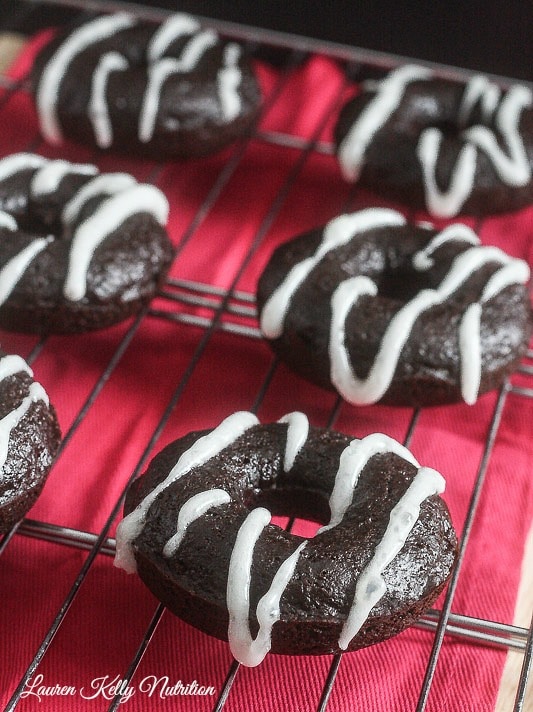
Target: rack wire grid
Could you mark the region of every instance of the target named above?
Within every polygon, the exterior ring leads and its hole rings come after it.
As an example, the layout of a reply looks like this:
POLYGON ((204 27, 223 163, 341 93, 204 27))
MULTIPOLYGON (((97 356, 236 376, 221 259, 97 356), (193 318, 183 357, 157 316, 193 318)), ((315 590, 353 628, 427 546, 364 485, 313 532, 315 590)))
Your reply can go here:
MULTIPOLYGON (((52 653, 62 626, 88 625, 74 603, 82 590, 97 586, 90 574, 97 561, 110 560, 116 547, 112 534, 120 513, 125 490, 159 447, 171 422, 185 430, 206 411, 201 427, 211 423, 210 394, 220 408, 236 406, 256 412, 268 411, 275 400, 293 410, 294 399, 305 404, 314 423, 331 427, 342 424, 344 431, 358 433, 364 416, 332 395, 290 379, 260 339, 252 290, 239 288, 248 272, 257 275, 264 260, 265 245, 294 193, 306 193, 318 170, 323 171, 325 184, 334 168, 333 148, 324 130, 340 106, 349 82, 395 66, 401 58, 222 22, 207 21, 221 33, 243 40, 249 52, 259 57, 274 55, 277 67, 271 72, 276 78, 264 100, 263 118, 273 111, 303 65, 317 55, 337 64, 344 78, 317 112, 311 136, 259 128, 269 124, 261 119, 253 133, 207 165, 198 161, 182 166, 184 177, 177 188, 186 192, 188 178, 208 173, 203 194, 194 198, 180 234, 173 236, 177 248, 174 266, 179 266, 202 228, 217 215, 222 195, 230 189, 236 173, 246 168, 248 148, 253 143, 275 154, 269 165, 282 164, 274 179, 259 176, 256 180, 271 180, 268 206, 262 205, 253 235, 242 236, 239 214, 232 218, 230 242, 214 253, 224 265, 223 252, 237 250, 239 264, 226 279, 218 279, 216 268, 206 272, 214 277, 208 282, 195 275, 169 278, 157 299, 135 319, 111 331, 105 349, 100 335, 91 335, 92 343, 79 337, 41 339, 2 334, 3 342, 16 346, 31 364, 38 364, 43 354, 57 354, 57 369, 68 371, 70 362, 90 343, 103 354, 83 394, 70 409, 70 422, 63 438, 56 469, 69 451, 77 454, 79 433, 113 382, 122 382, 126 413, 136 385, 121 377, 125 361, 138 362, 140 350, 153 349, 145 358, 157 355, 156 367, 165 364, 168 389, 154 395, 159 407, 144 441, 136 443, 136 466, 113 485, 113 505, 100 514, 101 525, 95 532, 53 521, 55 517, 23 520, 0 540, 0 561, 29 537, 42 543, 39 556, 42 566, 56 565, 75 552, 84 552, 67 591, 53 596, 57 603, 50 621, 35 627, 30 655, 23 647, 23 669, 14 688, 3 692, 7 711, 19 707, 25 687, 52 653), (238 350, 247 354, 254 376, 241 394, 239 390, 241 374, 231 374, 232 356, 238 350), (146 325, 160 322, 168 352, 140 338, 146 325), (227 393, 206 393, 202 384, 207 373, 219 371, 227 393), (173 347, 184 352, 178 359, 173 347)), ((522 654, 522 661, 513 710, 523 709, 532 657, 533 629, 451 611, 477 511, 485 495, 486 475, 499 444, 498 436, 503 422, 533 397, 533 351, 528 351, 517 377, 506 383, 484 411, 483 441, 465 504, 464 518, 459 533, 461 554, 440 608, 430 611, 417 625, 427 631, 427 651, 415 710, 426 710, 439 669, 440 652, 453 641, 469 641, 474 657, 480 646, 522 654)), ((161 20, 167 13, 136 4, 75 2, 51 3, 17 3, 18 17, 30 21, 45 7, 81 16, 91 11, 124 9, 151 20, 161 20)), ((316 677, 321 680, 317 697, 306 699, 307 709, 343 709, 333 699, 336 686, 359 683, 339 679, 343 655, 316 664, 316 677)), ((150 598, 152 610, 121 678, 130 682, 162 626, 172 626, 172 617, 150 598)), ((229 663, 215 700, 200 709, 231 709, 232 691, 243 684, 239 663, 229 663)), ((423 416, 421 410, 388 410, 387 415, 406 445, 411 444, 423 416)), ((318 210, 332 215, 356 207, 369 197, 349 188, 330 205, 328 188, 318 185, 325 198, 318 210)), ((26 76, 16 80, 5 74, 1 77, 0 111, 28 89, 26 76)), ((147 179, 165 188, 165 165, 143 164, 147 179)), ((272 709, 283 709, 276 679, 271 685, 272 709)), ((91 478, 90 453, 79 452, 84 477, 91 478)), ((37 133, 27 136, 26 150, 44 150, 37 133)), ((457 710, 468 709, 468 690, 457 691, 457 710)), ((120 453, 122 429, 109 428, 117 439, 108 450, 120 453)), ((130 615, 137 616, 132 597, 106 605, 130 606, 130 615)), ((116 710, 124 700, 118 693, 104 705, 116 710)), ((107 644, 106 630, 98 630, 98 621, 91 621, 101 638, 103 655, 107 644)), ((21 631, 34 620, 28 611, 28 621, 14 621, 21 631)), ((56 388, 50 400, 69 397, 56 388)), ((310 206, 310 224, 318 217, 310 206)), ((446 67, 438 67, 442 72, 462 72, 446 67)), ((36 590, 35 596, 46 596, 50 592, 36 590)), ((21 651, 13 651, 13 658, 20 661, 21 651)), ((255 709, 251 691, 248 709, 255 709)), ((183 699, 177 709, 187 709, 183 699)))

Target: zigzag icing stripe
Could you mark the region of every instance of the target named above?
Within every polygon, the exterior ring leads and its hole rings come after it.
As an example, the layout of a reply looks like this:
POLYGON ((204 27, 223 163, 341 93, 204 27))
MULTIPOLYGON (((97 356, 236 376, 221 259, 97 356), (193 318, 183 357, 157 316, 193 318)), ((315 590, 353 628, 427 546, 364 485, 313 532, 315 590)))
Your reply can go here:
MULTIPOLYGON (((457 114, 458 138, 463 141, 446 189, 440 189, 436 177, 444 134, 438 127, 429 127, 421 132, 416 150, 422 173, 427 207, 432 214, 442 217, 452 217, 459 212, 473 190, 480 151, 485 154, 500 180, 508 186, 517 187, 525 186, 531 179, 532 172, 524 141, 519 132, 519 123, 524 110, 533 106, 533 93, 527 86, 513 85, 502 98, 499 88, 482 76, 474 76, 466 84, 457 114), (481 105, 483 125, 469 126, 472 112, 477 104, 481 105), (496 130, 488 127, 493 124, 496 130)), ((399 109, 406 90, 412 82, 432 80, 433 73, 422 67, 407 65, 393 71, 383 80, 368 87, 375 93, 352 126, 341 143, 338 154, 341 168, 347 180, 356 181, 364 165, 368 148, 378 133, 399 109)))

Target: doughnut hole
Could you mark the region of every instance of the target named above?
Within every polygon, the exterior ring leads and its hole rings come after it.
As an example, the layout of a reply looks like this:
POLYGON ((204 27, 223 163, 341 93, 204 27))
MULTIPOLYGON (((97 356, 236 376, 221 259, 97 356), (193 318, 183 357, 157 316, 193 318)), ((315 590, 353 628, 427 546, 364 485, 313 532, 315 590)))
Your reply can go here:
POLYGON ((319 528, 329 522, 331 513, 328 500, 322 493, 301 488, 281 488, 279 489, 268 489, 257 492, 250 503, 252 509, 256 507, 266 507, 272 514, 274 523, 283 528, 287 526, 291 532, 297 533, 308 538, 314 537, 319 528))

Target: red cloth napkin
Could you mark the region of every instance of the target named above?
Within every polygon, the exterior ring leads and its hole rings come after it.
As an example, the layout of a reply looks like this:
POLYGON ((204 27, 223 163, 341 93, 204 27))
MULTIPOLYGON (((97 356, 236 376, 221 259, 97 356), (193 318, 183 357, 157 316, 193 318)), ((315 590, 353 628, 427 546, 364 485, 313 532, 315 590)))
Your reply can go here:
MULTIPOLYGON (((78 415, 122 342, 132 322, 88 335, 48 338, 33 365, 36 377, 45 385, 69 440, 29 518, 96 533, 100 532, 133 472, 165 444, 192 429, 212 427, 233 411, 253 408, 274 360, 267 346, 258 339, 148 316, 144 319, 79 424, 78 415), (155 443, 150 440, 173 397, 175 406, 155 443)), ((378 203, 362 190, 347 204, 350 188, 342 179, 333 156, 277 146, 254 138, 219 195, 215 193, 217 181, 234 148, 208 159, 164 165, 156 180, 171 201, 170 236, 179 249, 171 276, 251 292, 274 246, 304 230, 323 223, 341 211, 378 203), (196 214, 215 195, 208 213, 194 223, 196 214)), ((110 556, 97 556, 20 703, 20 710, 105 710, 116 685, 124 676, 158 604, 137 578, 114 568, 110 556), (41 685, 50 693, 36 697, 41 685)), ((506 399, 452 607, 454 612, 508 623, 512 621, 525 540, 533 512, 533 488, 531 483, 533 399, 513 392, 506 399)), ((0 559, 0 704, 6 705, 75 582, 87 555, 84 551, 15 534, 0 559)), ((212 710, 232 661, 227 644, 203 635, 165 611, 126 695, 125 709, 212 710), (178 692, 160 698, 164 679, 178 692), (192 694, 202 686, 214 695, 192 694)), ((414 628, 385 643, 343 657, 328 707, 331 711, 372 710, 399 712, 415 709, 432 643, 431 632, 414 628)), ((462 532, 472 490, 495 411, 498 394, 488 394, 472 407, 458 405, 424 410, 416 425, 410 448, 422 463, 439 469, 447 479, 446 499, 458 532, 462 532)), ((291 72, 259 129, 330 142, 339 98, 350 91, 339 66, 330 59, 316 56, 291 72)), ((331 661, 330 657, 293 658, 271 655, 257 669, 240 668, 224 709, 302 711, 316 709, 331 661)), ((485 712, 494 706, 506 651, 474 644, 446 634, 427 708, 433 712, 485 712)), ((128 170, 142 180, 153 174, 154 164, 110 156, 99 156, 82 147, 66 145, 58 149, 42 143, 30 95, 23 89, 0 92, 0 155, 31 149, 48 156, 97 162, 102 170, 128 170)), ((335 396, 300 380, 281 366, 275 369, 257 413, 264 422, 276 419, 289 410, 304 410, 314 425, 327 425, 335 404, 335 396)), ((378 406, 358 408, 343 404, 334 423, 335 428, 360 437, 376 430, 404 440, 413 411, 378 406)), ((483 221, 480 239, 531 261, 533 208, 483 221)), ((2 348, 26 356, 37 342, 35 337, 0 333, 2 348)), ((265 65, 257 66, 267 108, 282 75, 265 65)), ((9 74, 17 80, 25 77, 42 38, 28 45, 9 74)), ((160 298, 154 306, 177 314, 185 308, 160 298)), ((531 388, 531 377, 516 375, 513 381, 531 388)), ((212 313, 195 308, 200 316, 212 313)))

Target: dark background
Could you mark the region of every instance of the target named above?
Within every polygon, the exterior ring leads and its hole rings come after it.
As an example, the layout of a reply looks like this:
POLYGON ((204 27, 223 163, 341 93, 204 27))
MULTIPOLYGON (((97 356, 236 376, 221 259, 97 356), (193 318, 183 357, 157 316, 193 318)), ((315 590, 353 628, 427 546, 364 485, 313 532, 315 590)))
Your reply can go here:
POLYGON ((533 0, 463 0, 404 2, 400 0, 378 0, 362 2, 341 0, 327 2, 315 0, 285 0, 185 0, 171 2, 163 0, 152 5, 183 10, 201 15, 266 27, 277 30, 310 36, 376 50, 519 78, 533 81, 533 0))
MULTIPOLYGON (((202 16, 220 19, 372 49, 411 58, 426 60, 533 81, 533 0, 448 0, 424 1, 378 0, 363 2, 340 0, 325 2, 313 0, 161 0, 144 3, 153 7, 185 11, 202 16)), ((16 0, 0 0, 0 28, 30 29, 51 20, 54 24, 73 15, 68 9, 46 4, 20 2, 16 0), (20 18, 23 5, 25 19, 20 18)))

